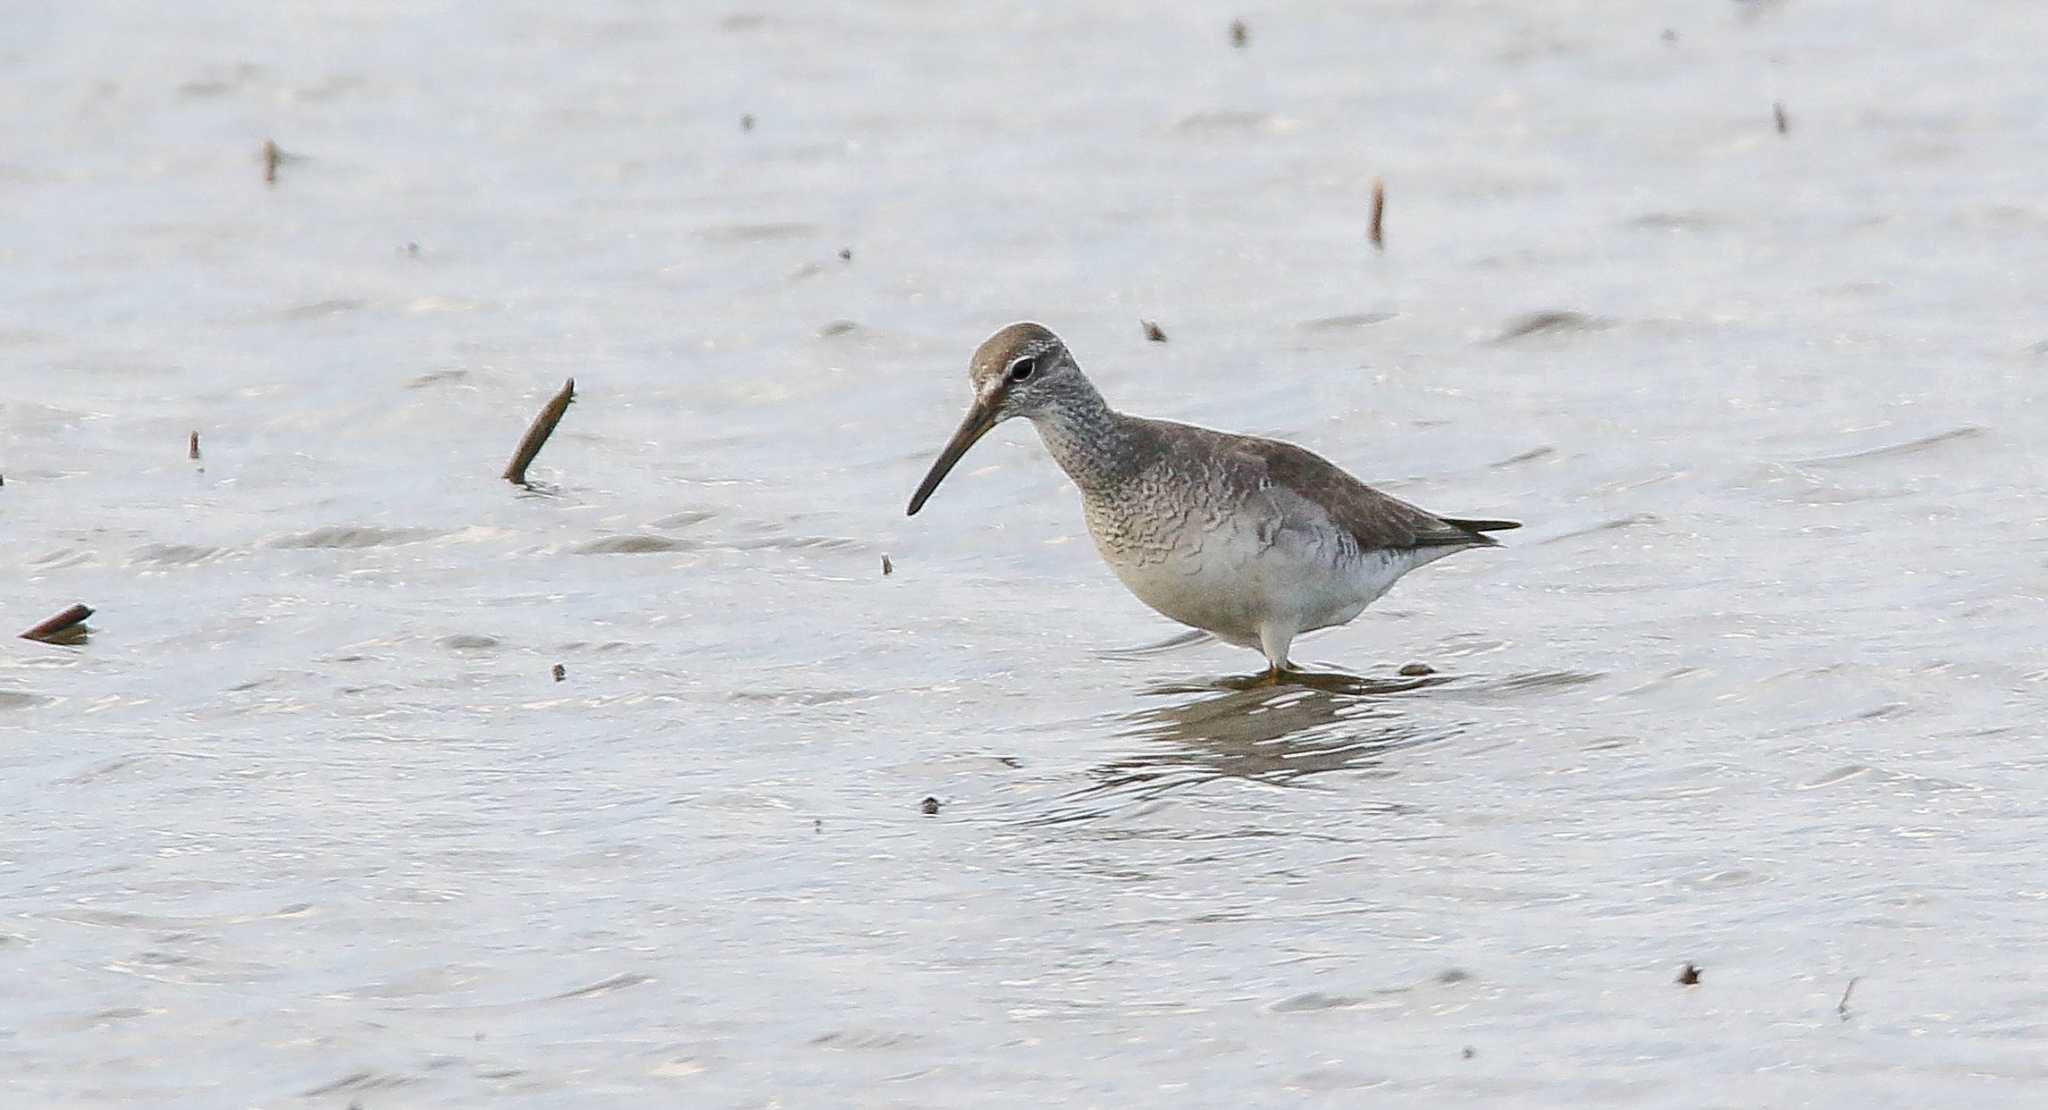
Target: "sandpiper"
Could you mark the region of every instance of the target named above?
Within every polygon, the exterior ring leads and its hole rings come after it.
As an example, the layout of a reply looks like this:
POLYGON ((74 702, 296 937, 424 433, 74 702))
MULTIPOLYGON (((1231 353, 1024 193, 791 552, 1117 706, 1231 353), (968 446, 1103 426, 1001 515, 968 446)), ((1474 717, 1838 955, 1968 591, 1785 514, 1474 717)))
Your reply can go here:
POLYGON ((1364 485, 1324 458, 1293 444, 1124 414, 1109 406, 1053 331, 1027 321, 1004 327, 979 346, 968 369, 976 399, 907 505, 914 516, 967 450, 996 425, 1015 416, 1031 419, 1048 451, 1083 493, 1086 520, 1100 554, 1127 588, 1151 609, 1230 643, 1262 651, 1270 667, 1263 678, 1277 682, 1291 669, 1288 648, 1296 635, 1349 622, 1409 571, 1463 549, 1498 545, 1486 532, 1519 528, 1518 522, 1439 517, 1364 485))

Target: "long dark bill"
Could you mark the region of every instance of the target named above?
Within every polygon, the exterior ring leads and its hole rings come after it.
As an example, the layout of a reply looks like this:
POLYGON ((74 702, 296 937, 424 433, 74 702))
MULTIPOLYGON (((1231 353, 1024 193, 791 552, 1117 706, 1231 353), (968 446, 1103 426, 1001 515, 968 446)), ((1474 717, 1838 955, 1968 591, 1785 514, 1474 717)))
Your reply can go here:
POLYGON ((909 501, 907 515, 915 515, 955 465, 978 440, 994 427, 996 422, 993 408, 978 399, 934 462, 927 474, 909 501))

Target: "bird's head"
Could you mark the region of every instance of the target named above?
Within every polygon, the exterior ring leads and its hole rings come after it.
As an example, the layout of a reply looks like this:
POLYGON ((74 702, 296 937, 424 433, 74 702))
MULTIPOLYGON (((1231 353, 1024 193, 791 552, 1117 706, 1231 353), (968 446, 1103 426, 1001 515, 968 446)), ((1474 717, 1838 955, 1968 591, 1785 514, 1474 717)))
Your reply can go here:
POLYGON ((942 450, 908 504, 908 514, 914 515, 973 444, 999 423, 1015 417, 1035 418, 1058 407, 1067 399, 1090 389, 1078 366, 1059 337, 1038 323, 1020 322, 999 330, 978 347, 969 364, 969 376, 975 397, 962 423, 942 450))

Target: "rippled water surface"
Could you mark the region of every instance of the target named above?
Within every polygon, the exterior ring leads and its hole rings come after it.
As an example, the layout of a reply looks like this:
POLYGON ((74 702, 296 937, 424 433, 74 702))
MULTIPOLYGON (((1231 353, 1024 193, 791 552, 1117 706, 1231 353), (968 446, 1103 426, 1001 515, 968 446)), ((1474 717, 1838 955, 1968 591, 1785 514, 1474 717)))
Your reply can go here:
POLYGON ((83 646, 0 642, 0 1070, 11 1106, 118 1106, 2033 1106, 2048 1100, 2047 843, 2048 545, 2047 90, 2033 5, 1829 2, 1011 5, 55 4, 14 12, 0 56, 0 632, 83 602, 98 609, 83 646), (965 357, 995 326, 1029 316, 1059 329, 1111 400, 1137 412, 1292 438, 1428 508, 1526 521, 1507 543, 1420 570, 1356 623, 1298 644, 1297 660, 1351 679, 1244 689, 1255 654, 1180 641, 1099 565, 1071 489, 1022 424, 992 434, 913 521, 903 503, 966 402, 965 357), (522 492, 495 477, 532 414, 571 375, 579 396, 522 492), (1387 182, 1386 251, 1364 239, 1373 179, 1387 182))

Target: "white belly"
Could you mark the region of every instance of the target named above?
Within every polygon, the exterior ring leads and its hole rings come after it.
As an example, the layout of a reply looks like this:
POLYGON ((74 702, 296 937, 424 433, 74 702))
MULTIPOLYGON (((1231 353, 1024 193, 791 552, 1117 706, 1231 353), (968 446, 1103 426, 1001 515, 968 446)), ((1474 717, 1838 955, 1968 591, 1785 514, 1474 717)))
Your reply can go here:
POLYGON ((1290 635, 1347 623, 1409 571, 1452 552, 1454 547, 1398 552, 1346 553, 1334 534, 1288 531, 1266 538, 1249 528, 1225 527, 1178 536, 1170 549, 1134 552, 1097 544, 1121 581, 1144 603, 1173 620, 1205 630, 1240 646, 1259 647, 1261 626, 1276 625, 1290 635))

